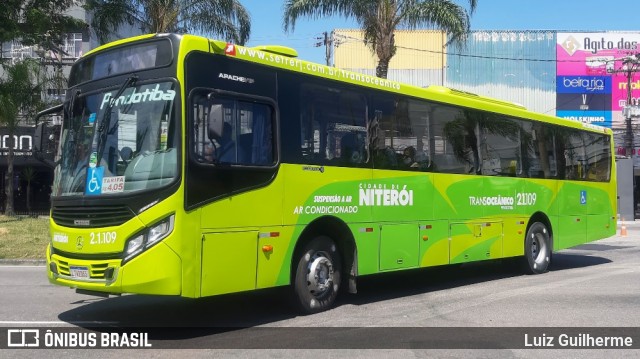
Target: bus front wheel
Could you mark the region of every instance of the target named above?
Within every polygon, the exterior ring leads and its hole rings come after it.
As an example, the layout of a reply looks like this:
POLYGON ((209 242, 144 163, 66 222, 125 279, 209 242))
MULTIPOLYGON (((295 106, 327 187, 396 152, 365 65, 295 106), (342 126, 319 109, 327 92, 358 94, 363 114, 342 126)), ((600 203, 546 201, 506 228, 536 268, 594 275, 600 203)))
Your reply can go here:
POLYGON ((550 235, 546 225, 540 222, 535 222, 528 229, 525 240, 525 246, 524 250, 525 254, 523 264, 525 271, 529 274, 540 274, 547 271, 550 263, 551 253, 551 244, 550 235))
POLYGON ((330 308, 333 304, 338 293, 341 280, 341 264, 340 255, 334 242, 328 237, 324 236, 320 236, 306 243, 298 259, 294 282, 294 291, 296 302, 302 311, 309 314, 323 311, 330 308))

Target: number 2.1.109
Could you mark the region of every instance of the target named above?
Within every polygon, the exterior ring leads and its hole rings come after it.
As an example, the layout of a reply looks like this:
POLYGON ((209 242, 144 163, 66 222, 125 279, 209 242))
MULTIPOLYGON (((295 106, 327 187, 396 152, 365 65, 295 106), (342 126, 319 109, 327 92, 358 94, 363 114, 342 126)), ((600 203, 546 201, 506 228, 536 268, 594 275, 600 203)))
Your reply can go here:
POLYGON ((91 232, 90 235, 90 244, 94 245, 97 244, 110 244, 115 243, 117 236, 116 232, 114 231, 110 231, 112 232, 91 232))

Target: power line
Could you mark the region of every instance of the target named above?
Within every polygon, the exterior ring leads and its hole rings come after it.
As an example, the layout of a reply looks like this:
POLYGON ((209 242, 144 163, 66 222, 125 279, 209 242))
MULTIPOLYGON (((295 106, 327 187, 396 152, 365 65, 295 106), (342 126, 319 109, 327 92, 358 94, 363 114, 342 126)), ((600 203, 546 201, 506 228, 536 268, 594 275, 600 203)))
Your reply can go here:
MULTIPOLYGON (((586 60, 568 60, 546 59, 519 58, 509 57, 504 57, 483 55, 479 55, 442 51, 423 49, 396 45, 396 48, 420 52, 430 53, 438 55, 444 55, 462 57, 496 60, 518 61, 539 62, 568 63, 602 62, 609 60, 602 58, 597 58, 586 60)), ((342 34, 335 34, 334 36, 362 42, 366 47, 366 42, 362 39, 342 34)))

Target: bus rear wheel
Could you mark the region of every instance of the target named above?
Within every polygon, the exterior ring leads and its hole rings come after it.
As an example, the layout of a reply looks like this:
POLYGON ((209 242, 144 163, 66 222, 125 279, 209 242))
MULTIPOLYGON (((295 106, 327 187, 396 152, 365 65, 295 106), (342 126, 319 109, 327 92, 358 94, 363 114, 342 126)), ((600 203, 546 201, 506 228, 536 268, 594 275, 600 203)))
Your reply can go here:
POLYGON ((529 228, 526 235, 525 242, 523 266, 525 270, 528 274, 540 274, 546 272, 549 266, 551 257, 551 244, 550 235, 546 225, 540 222, 534 222, 529 228))
POLYGON ((341 281, 341 262, 340 255, 334 242, 328 237, 324 236, 320 236, 306 243, 298 258, 294 281, 294 288, 295 301, 303 312, 308 314, 320 312, 329 309, 333 304, 338 293, 341 281))

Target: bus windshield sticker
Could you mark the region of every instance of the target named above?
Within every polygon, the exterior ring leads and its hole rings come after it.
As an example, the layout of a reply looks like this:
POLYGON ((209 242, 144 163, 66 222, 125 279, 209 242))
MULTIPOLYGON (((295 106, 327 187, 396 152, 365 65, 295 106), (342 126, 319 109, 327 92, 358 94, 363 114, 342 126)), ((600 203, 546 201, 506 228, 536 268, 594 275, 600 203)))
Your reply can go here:
POLYGON ((90 156, 89 161, 89 167, 91 168, 95 168, 97 165, 97 152, 95 151, 93 151, 90 156))
POLYGON ((87 168, 87 177, 85 191, 85 195, 97 195, 101 194, 101 184, 103 179, 104 173, 104 167, 101 166, 97 167, 91 167, 87 168))
POLYGON ((112 177, 104 177, 102 180, 102 194, 111 193, 118 193, 124 191, 125 176, 116 176, 112 177))
POLYGON ((88 118, 89 125, 93 125, 95 121, 96 117, 96 113, 91 113, 88 118))

